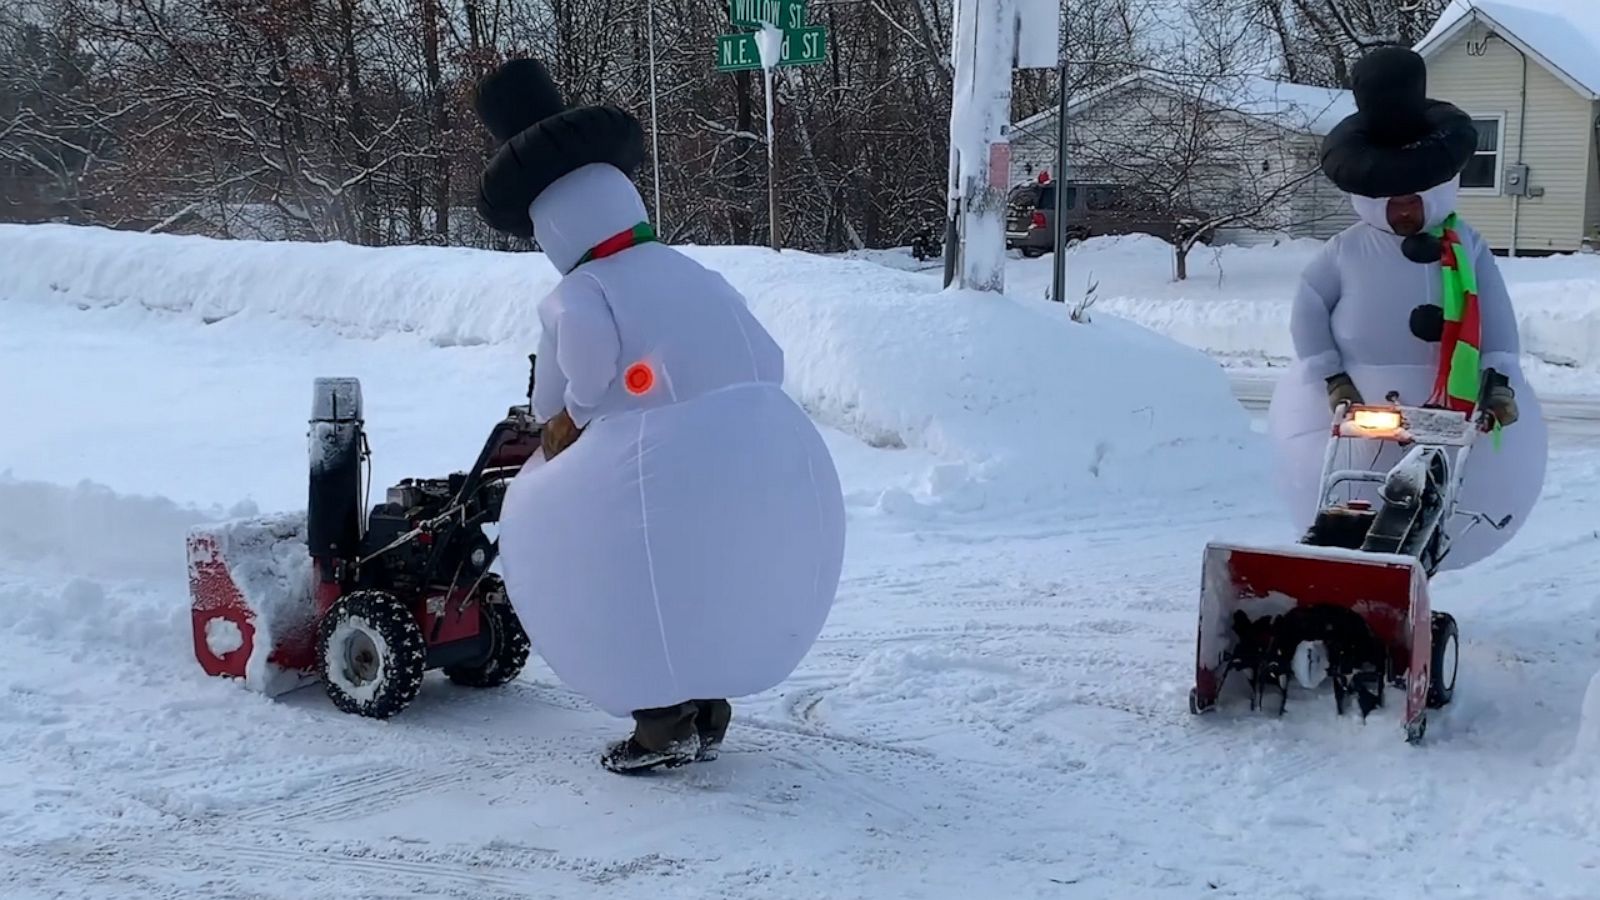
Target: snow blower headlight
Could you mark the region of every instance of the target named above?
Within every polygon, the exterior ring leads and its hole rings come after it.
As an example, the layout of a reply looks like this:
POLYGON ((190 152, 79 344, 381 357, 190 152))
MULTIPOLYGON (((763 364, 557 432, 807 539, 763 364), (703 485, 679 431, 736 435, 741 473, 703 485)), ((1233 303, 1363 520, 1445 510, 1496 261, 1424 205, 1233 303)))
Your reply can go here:
POLYGON ((1378 409, 1357 409, 1353 411, 1351 423, 1358 430, 1374 434, 1387 434, 1399 431, 1403 422, 1399 411, 1378 409))

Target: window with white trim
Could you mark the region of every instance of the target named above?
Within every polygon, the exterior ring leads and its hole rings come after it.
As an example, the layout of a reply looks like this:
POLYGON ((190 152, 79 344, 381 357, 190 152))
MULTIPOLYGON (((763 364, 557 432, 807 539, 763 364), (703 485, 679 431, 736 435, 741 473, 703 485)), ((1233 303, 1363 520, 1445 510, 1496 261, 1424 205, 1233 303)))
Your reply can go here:
POLYGON ((1502 153, 1505 124, 1503 116, 1485 116, 1473 116, 1473 123, 1478 133, 1477 151, 1462 171, 1460 185, 1462 189, 1499 194, 1501 187, 1502 153))

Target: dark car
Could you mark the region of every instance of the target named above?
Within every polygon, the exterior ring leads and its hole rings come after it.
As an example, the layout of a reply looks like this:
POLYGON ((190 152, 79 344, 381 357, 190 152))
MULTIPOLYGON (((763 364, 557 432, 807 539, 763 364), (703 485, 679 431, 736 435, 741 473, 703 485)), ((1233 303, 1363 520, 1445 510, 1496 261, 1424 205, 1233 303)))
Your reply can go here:
MULTIPOLYGON (((1169 241, 1178 239, 1201 223, 1203 217, 1197 212, 1173 208, 1159 198, 1129 186, 1103 183, 1071 182, 1066 187, 1067 241, 1081 240, 1097 236, 1140 233, 1153 235, 1169 241)), ((1052 182, 1018 184, 1008 195, 1007 224, 1007 249, 1020 249, 1024 256, 1031 258, 1050 252, 1054 248, 1057 184, 1052 182)))

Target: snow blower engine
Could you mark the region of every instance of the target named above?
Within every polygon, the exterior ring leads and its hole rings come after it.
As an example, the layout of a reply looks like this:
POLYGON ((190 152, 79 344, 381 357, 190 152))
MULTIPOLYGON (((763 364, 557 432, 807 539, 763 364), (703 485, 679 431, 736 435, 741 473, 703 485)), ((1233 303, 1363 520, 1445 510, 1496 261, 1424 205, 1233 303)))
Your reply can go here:
POLYGON ((1481 400, 1496 373, 1486 372, 1478 406, 1472 412, 1400 405, 1394 393, 1381 405, 1341 405, 1335 412, 1320 482, 1318 515, 1298 544, 1276 549, 1214 543, 1206 547, 1203 567, 1195 686, 1190 693, 1191 713, 1214 710, 1230 673, 1241 672, 1252 710, 1264 708, 1271 692, 1280 715, 1285 711, 1292 683, 1310 691, 1330 681, 1340 715, 1353 697, 1363 717, 1383 704, 1386 684, 1403 691, 1407 701, 1403 721, 1408 742, 1423 739, 1428 709, 1444 707, 1452 699, 1457 668, 1458 630, 1449 614, 1431 612, 1427 583, 1451 549, 1446 525, 1458 516, 1468 520, 1461 533, 1481 522, 1502 530, 1511 521, 1457 509, 1462 474, 1474 441, 1493 423, 1481 400), (1377 446, 1374 462, 1388 446, 1400 459, 1385 470, 1340 465, 1358 445, 1377 446))
POLYGON ((529 656, 530 643, 497 575, 490 572, 498 549, 483 527, 497 522, 507 484, 540 449, 540 428, 531 415, 532 377, 528 405, 516 406, 493 429, 471 469, 441 478, 408 478, 387 489, 385 500, 363 515, 371 475, 360 382, 352 378, 316 378, 310 423, 308 507, 305 514, 247 519, 197 527, 187 536, 195 655, 208 674, 241 678, 250 687, 273 695, 319 678, 336 707, 349 713, 384 719, 401 711, 418 695, 426 670, 441 669, 453 683, 475 687, 498 687, 516 678, 529 656))

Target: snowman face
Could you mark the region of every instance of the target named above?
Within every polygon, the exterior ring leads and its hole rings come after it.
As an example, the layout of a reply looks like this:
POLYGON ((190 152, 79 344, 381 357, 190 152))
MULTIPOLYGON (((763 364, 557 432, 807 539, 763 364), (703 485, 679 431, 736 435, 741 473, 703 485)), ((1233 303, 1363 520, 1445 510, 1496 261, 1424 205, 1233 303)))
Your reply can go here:
POLYGON ((1404 237, 1437 227, 1455 210, 1459 179, 1453 179, 1418 193, 1386 197, 1370 197, 1354 194, 1349 195, 1352 206, 1360 219, 1373 227, 1404 237))
POLYGON ((1389 198, 1386 205, 1386 218, 1392 231, 1397 235, 1408 236, 1421 231, 1424 225, 1425 218, 1424 201, 1418 193, 1389 198))

